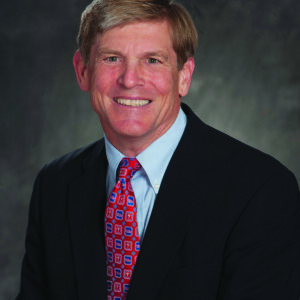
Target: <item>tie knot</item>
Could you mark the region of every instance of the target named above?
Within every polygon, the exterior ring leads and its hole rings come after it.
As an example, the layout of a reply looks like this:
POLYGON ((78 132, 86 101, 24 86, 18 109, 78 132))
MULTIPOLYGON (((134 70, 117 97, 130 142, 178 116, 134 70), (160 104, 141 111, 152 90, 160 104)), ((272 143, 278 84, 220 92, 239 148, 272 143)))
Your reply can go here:
POLYGON ((118 179, 124 178, 127 181, 131 180, 131 179, 136 172, 141 168, 141 166, 137 159, 133 157, 132 158, 126 157, 125 157, 121 160, 120 165, 120 169, 118 179))

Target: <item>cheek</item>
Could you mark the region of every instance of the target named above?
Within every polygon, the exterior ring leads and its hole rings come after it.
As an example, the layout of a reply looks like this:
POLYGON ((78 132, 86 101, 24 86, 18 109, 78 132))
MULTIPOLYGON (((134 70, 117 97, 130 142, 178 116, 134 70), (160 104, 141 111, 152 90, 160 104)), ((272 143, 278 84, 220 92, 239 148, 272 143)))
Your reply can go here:
POLYGON ((103 74, 100 74, 94 78, 93 87, 93 89, 96 93, 103 94, 107 93, 108 88, 109 90, 110 82, 110 77, 108 73, 106 77, 104 74, 106 73, 101 73, 103 74))
POLYGON ((97 114, 102 113, 100 112, 104 110, 105 103, 107 103, 108 102, 104 100, 105 98, 106 91, 105 90, 106 86, 107 86, 103 80, 95 80, 92 85, 92 89, 90 91, 90 98, 91 104, 94 110, 97 114))
POLYGON ((159 72, 153 72, 150 77, 150 79, 152 86, 154 86, 157 92, 160 96, 166 96, 173 95, 175 91, 179 90, 178 89, 178 84, 175 79, 170 72, 163 72, 165 73, 159 72))
MULTIPOLYGON (((107 101, 107 98, 111 98, 110 94, 112 94, 111 92, 113 89, 113 85, 110 76, 106 76, 99 75, 94 78, 93 77, 92 88, 90 92, 91 102, 94 109, 95 110, 101 110, 106 106, 110 104, 110 101, 107 101)), ((105 73, 101 73, 103 74, 105 75, 105 73)))
POLYGON ((108 67, 110 68, 108 68, 103 65, 99 66, 98 67, 94 73, 92 85, 94 90, 95 90, 99 93, 104 94, 106 94, 115 87, 116 82, 120 72, 118 68, 108 67))

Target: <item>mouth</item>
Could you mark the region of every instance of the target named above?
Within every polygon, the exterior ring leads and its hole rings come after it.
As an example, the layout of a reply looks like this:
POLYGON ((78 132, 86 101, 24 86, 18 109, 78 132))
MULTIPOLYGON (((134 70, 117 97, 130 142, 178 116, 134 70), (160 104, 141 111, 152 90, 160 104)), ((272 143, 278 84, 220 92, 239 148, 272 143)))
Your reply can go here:
POLYGON ((147 105, 151 102, 150 100, 140 99, 132 99, 120 98, 116 97, 112 99, 117 103, 121 105, 134 107, 138 107, 147 105))

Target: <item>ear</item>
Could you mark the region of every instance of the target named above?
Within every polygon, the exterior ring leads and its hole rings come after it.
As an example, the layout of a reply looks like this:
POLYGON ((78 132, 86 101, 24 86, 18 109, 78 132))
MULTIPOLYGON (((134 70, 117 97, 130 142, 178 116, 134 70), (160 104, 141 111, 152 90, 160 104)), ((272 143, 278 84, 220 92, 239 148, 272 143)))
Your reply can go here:
POLYGON ((195 66, 194 59, 193 57, 189 58, 188 58, 183 67, 179 72, 179 76, 178 87, 180 97, 183 97, 187 95, 189 90, 190 85, 192 78, 193 71, 195 66))
POLYGON ((89 89, 89 83, 88 68, 85 64, 83 59, 79 51, 80 50, 77 50, 74 55, 73 59, 73 63, 75 70, 76 75, 79 86, 83 91, 88 91, 89 89))

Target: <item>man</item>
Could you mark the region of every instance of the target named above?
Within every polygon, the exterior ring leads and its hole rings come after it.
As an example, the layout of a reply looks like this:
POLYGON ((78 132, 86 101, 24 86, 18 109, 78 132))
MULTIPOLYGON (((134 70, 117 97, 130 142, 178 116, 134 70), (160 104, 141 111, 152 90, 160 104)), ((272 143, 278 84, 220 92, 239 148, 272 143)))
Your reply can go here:
POLYGON ((82 90, 89 91, 92 107, 98 115, 106 138, 62 157, 44 167, 37 177, 32 197, 26 241, 26 252, 22 267, 21 291, 17 299, 64 299, 126 299, 130 300, 163 299, 215 299, 222 300, 245 299, 258 300, 263 299, 298 300, 300 293, 300 207, 299 192, 295 178, 286 168, 272 158, 237 141, 203 124, 181 100, 188 92, 194 67, 193 57, 198 37, 190 17, 182 7, 167 0, 99 0, 94 2, 83 12, 78 40, 80 49, 74 54, 74 65, 79 85, 82 90))

